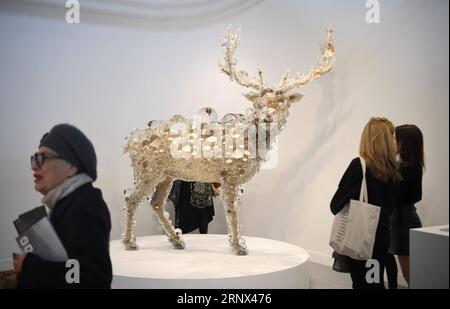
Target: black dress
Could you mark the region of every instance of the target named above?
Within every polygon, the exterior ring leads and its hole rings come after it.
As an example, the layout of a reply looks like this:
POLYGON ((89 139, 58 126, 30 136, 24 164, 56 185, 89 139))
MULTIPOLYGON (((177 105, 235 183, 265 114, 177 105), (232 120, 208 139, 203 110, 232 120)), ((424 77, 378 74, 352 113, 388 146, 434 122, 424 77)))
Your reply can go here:
POLYGON ((23 263, 21 272, 18 277, 18 288, 49 288, 53 289, 66 288, 110 288, 112 280, 112 266, 109 251, 109 241, 111 226, 110 215, 106 204, 103 199, 101 191, 93 187, 91 182, 81 186, 58 202, 51 213, 50 220, 56 232, 65 248, 70 259, 77 259, 80 267, 80 282, 70 284, 66 282, 66 273, 71 269, 66 267, 66 262, 53 262, 45 261, 35 254, 29 253, 23 263))
POLYGON ((168 198, 174 203, 175 209, 175 227, 181 229, 183 233, 188 233, 198 229, 201 234, 206 234, 207 232, 209 222, 211 222, 215 214, 213 201, 214 191, 210 183, 194 182, 187 182, 179 180, 175 180, 173 184, 171 191, 168 198))
POLYGON ((409 230, 413 228, 418 228, 422 227, 421 222, 416 210, 415 203, 419 202, 422 198, 422 168, 419 163, 411 165, 400 164, 400 172, 403 178, 403 179, 400 183, 399 191, 396 200, 394 211, 390 219, 391 223, 391 244, 390 251, 392 254, 404 256, 409 256, 409 230))
MULTIPOLYGON (((390 242, 389 219, 394 207, 397 188, 397 184, 393 182, 382 182, 373 176, 369 167, 366 167, 366 178, 369 203, 381 207, 380 216, 376 232, 375 240, 372 257, 378 261, 380 265, 380 278, 383 278, 384 270, 384 260, 389 248, 390 242)), ((359 200, 362 178, 362 166, 359 158, 355 158, 351 162, 341 179, 339 186, 330 204, 331 212, 335 215, 342 210, 345 205, 349 203, 350 199, 359 200)), ((353 283, 353 288, 384 288, 383 280, 378 284, 367 284, 365 277, 367 270, 365 265, 367 261, 361 261, 348 258, 349 264, 349 268, 353 283)))

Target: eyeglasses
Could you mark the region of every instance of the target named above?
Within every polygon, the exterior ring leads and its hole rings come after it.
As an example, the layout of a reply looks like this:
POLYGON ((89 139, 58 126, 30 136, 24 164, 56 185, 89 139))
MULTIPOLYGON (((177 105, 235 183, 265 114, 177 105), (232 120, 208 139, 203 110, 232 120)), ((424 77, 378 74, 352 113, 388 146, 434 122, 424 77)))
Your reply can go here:
POLYGON ((50 160, 60 158, 56 155, 52 155, 48 153, 42 152, 44 153, 39 153, 37 152, 31 156, 31 167, 32 165, 32 168, 35 163, 38 168, 41 168, 45 162, 45 160, 50 160))

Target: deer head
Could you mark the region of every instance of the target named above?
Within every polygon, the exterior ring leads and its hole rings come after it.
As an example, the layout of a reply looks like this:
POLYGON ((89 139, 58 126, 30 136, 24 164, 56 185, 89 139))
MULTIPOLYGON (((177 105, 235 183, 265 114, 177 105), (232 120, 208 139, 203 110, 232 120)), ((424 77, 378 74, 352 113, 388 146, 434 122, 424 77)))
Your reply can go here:
POLYGON ((319 77, 329 72, 335 65, 334 52, 333 31, 330 26, 327 31, 327 41, 320 46, 321 56, 316 66, 306 75, 297 72, 292 79, 289 69, 284 75, 278 84, 274 87, 266 86, 263 69, 259 68, 257 77, 250 77, 246 71, 236 71, 236 61, 233 57, 240 38, 240 29, 233 36, 229 28, 222 44, 224 48, 225 60, 224 64, 218 63, 222 72, 229 76, 230 80, 242 86, 253 90, 243 95, 253 103, 253 114, 248 121, 253 121, 257 118, 258 121, 285 123, 289 108, 291 104, 300 101, 304 96, 300 93, 290 91, 298 88, 319 77))

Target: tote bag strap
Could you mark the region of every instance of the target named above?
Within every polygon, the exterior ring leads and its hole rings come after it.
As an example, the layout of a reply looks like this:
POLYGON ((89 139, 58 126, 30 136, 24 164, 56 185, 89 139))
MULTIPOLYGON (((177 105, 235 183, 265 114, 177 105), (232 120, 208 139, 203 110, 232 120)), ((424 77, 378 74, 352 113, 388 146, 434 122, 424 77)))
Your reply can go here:
POLYGON ((362 180, 359 199, 360 201, 368 203, 368 196, 366 178, 366 165, 365 160, 361 157, 359 157, 360 161, 361 161, 362 171, 362 176, 363 174, 362 180))

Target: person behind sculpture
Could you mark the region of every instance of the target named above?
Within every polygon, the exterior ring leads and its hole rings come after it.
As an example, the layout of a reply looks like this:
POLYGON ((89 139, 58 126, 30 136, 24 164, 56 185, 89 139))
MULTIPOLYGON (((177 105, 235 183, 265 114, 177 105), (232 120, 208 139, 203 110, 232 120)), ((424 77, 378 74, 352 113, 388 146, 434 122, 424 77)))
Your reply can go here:
MULTIPOLYGON (((373 250, 372 259, 376 259, 379 264, 379 282, 371 283, 367 282, 366 277, 366 272, 372 268, 366 268, 366 261, 355 260, 351 258, 347 258, 349 270, 353 284, 353 288, 384 288, 383 278, 384 268, 384 261, 390 244, 389 217, 393 210, 394 206, 396 193, 400 176, 395 158, 393 142, 393 137, 390 131, 385 118, 371 118, 364 128, 361 138, 359 155, 366 161, 366 177, 369 203, 381 207, 380 216, 375 237, 375 242, 373 250)), ((331 212, 335 215, 341 211, 345 205, 349 203, 350 199, 358 199, 360 192, 362 177, 362 168, 360 158, 355 158, 351 162, 341 179, 337 190, 330 204, 331 212)))
POLYGON ((60 124, 55 126, 43 136, 40 142, 38 151, 31 158, 31 165, 35 183, 34 188, 43 195, 42 201, 50 211, 49 219, 67 252, 69 259, 76 259, 79 264, 79 283, 67 283, 66 274, 70 268, 66 268, 66 262, 53 262, 47 261, 32 253, 16 256, 14 260, 14 266, 18 274, 18 288, 110 288, 112 279, 112 268, 109 251, 109 240, 111 225, 109 210, 99 189, 93 187, 92 183, 96 180, 97 176, 96 166, 97 162, 95 151, 91 141, 77 128, 68 124, 60 124))
POLYGON ((181 229, 183 233, 188 233, 198 229, 200 234, 207 234, 209 221, 211 222, 215 214, 213 197, 217 195, 216 187, 219 185, 201 182, 188 182, 180 180, 176 180, 173 184, 171 191, 168 198, 173 202, 175 209, 175 227, 181 229))
POLYGON ((398 147, 397 148, 400 170, 403 179, 400 183, 399 190, 396 200, 394 211, 391 217, 391 244, 390 251, 398 257, 403 276, 409 285, 409 230, 413 228, 418 228, 422 227, 421 221, 416 210, 415 203, 419 202, 422 198, 422 179, 423 171, 425 167, 424 158, 423 135, 420 129, 414 125, 402 125, 395 128, 395 135, 398 147))

